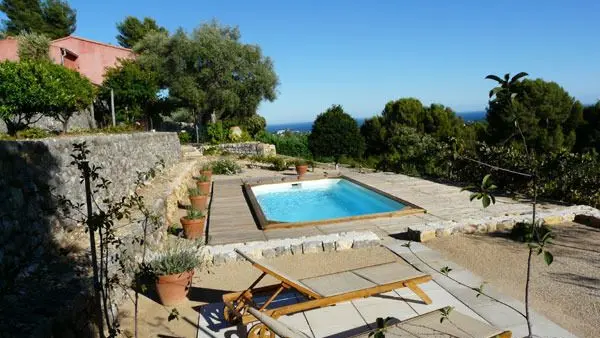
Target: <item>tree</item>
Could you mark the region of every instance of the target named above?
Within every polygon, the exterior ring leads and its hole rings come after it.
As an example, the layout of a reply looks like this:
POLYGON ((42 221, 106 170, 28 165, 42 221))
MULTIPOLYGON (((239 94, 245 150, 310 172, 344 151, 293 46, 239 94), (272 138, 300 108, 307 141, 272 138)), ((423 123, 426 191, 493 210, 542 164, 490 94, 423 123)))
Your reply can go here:
POLYGON ((50 110, 50 115, 62 123, 64 133, 68 132, 68 123, 73 114, 89 107, 93 102, 95 88, 89 80, 78 72, 64 67, 60 65, 51 64, 49 67, 51 79, 48 80, 48 89, 56 99, 52 101, 54 103, 50 110))
POLYGON ((146 17, 141 22, 137 17, 129 16, 117 24, 117 29, 119 33, 116 38, 120 45, 126 48, 133 48, 134 45, 140 41, 148 34, 153 32, 168 33, 167 29, 158 25, 154 19, 146 17))
POLYGON ((153 72, 142 67, 137 61, 131 60, 123 60, 120 65, 108 69, 105 75, 105 79, 100 90, 100 96, 106 100, 110 100, 110 93, 111 89, 114 91, 115 109, 118 114, 118 120, 132 122, 141 118, 151 115, 151 108, 157 101, 157 94, 159 90, 157 75, 153 72))
POLYGON ((93 88, 90 82, 77 72, 49 62, 41 61, 27 61, 17 62, 5 61, 0 64, 0 116, 6 124, 10 135, 14 135, 20 130, 24 129, 44 116, 49 116, 59 119, 63 124, 63 131, 67 128, 68 120, 73 113, 86 107, 91 103, 93 95, 93 88))
POLYGON ((554 82, 547 82, 541 79, 520 81, 514 80, 517 76, 523 77, 527 73, 521 73, 514 77, 506 85, 506 75, 505 80, 495 77, 496 81, 501 80, 501 86, 495 88, 489 93, 496 96, 490 101, 487 113, 489 140, 490 144, 502 144, 508 142, 521 142, 521 133, 529 147, 538 151, 557 151, 563 148, 569 150, 574 146, 576 138, 575 130, 582 118, 582 106, 561 87, 554 82))
POLYGON ((41 3, 41 7, 45 24, 44 33, 52 39, 56 39, 71 35, 76 30, 76 11, 72 9, 66 1, 60 0, 46 0, 41 3))
POLYGON ((3 0, 0 4, 0 10, 5 13, 7 18, 2 21, 4 25, 7 35, 17 35, 24 31, 27 32, 32 32, 43 33, 45 29, 45 24, 39 0, 3 0))
POLYGON ((50 61, 49 53, 49 49, 51 41, 48 37, 42 34, 34 33, 30 33, 24 32, 17 37, 18 43, 18 53, 20 61, 29 60, 50 61))
POLYGON ((377 155, 383 154, 387 148, 386 143, 387 135, 387 131, 382 117, 378 116, 373 117, 365 120, 360 128, 360 134, 364 137, 366 146, 366 153, 368 156, 377 155))
POLYGON ((594 105, 586 106, 583 110, 583 120, 577 129, 577 136, 575 148, 577 151, 582 152, 595 151, 600 153, 600 100, 594 105))
POLYGON ((414 128, 418 130, 422 130, 423 118, 423 105, 418 99, 412 98, 402 98, 395 101, 391 101, 387 103, 382 113, 382 117, 387 125, 396 124, 414 128))
POLYGON ((0 10, 6 14, 7 19, 3 20, 7 35, 17 35, 24 31, 37 33, 46 35, 51 39, 55 39, 70 35, 76 30, 76 12, 69 5, 66 1, 58 0, 3 0, 0 4, 0 10))
POLYGON ((139 59, 144 66, 157 72, 161 86, 169 89, 169 97, 179 102, 182 106, 191 109, 200 121, 209 121, 212 113, 219 119, 245 118, 256 114, 258 106, 262 100, 273 101, 276 97, 277 77, 273 69, 273 63, 270 58, 263 56, 260 47, 242 43, 238 27, 221 26, 217 21, 201 25, 189 35, 180 29, 171 36, 159 32, 147 35, 134 49, 140 54, 139 59))
POLYGON ((342 155, 353 157, 362 157, 365 147, 365 142, 360 133, 357 122, 348 114, 344 112, 342 106, 338 105, 332 105, 329 109, 318 115, 313 125, 311 134, 309 135, 308 142, 309 148, 315 157, 333 157, 337 164, 342 155))

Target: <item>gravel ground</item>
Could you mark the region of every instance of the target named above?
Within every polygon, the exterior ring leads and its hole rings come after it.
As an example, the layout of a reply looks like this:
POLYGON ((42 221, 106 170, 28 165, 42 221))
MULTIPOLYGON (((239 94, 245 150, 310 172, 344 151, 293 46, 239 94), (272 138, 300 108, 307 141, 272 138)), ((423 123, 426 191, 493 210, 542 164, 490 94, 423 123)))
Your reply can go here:
MULTIPOLYGON (((554 244, 549 248, 554 256, 554 263, 547 268, 541 256, 534 258, 532 290, 532 307, 552 320, 580 337, 600 337, 600 326, 597 321, 600 317, 600 230, 573 223, 553 227, 557 237, 554 244)), ((486 235, 456 235, 427 242, 426 245, 482 277, 497 289, 518 299, 524 300, 524 293, 527 253, 525 245, 505 238, 486 235)))

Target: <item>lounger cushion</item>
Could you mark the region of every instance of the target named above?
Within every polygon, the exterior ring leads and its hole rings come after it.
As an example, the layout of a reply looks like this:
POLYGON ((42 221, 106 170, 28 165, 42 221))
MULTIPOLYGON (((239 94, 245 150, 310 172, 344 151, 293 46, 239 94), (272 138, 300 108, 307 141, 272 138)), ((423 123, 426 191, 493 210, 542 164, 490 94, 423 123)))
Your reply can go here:
POLYGON ((411 266, 400 262, 394 262, 390 263, 384 264, 353 270, 352 272, 365 279, 379 285, 382 285, 405 280, 423 276, 425 275, 411 266))

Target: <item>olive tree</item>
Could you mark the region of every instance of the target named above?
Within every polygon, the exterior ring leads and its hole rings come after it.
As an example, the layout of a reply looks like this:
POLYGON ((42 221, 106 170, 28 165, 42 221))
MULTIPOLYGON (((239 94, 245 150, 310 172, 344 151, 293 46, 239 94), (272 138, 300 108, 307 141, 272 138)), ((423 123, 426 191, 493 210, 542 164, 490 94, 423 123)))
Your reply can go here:
POLYGON ((263 55, 260 46, 242 43, 240 31, 237 27, 224 26, 215 21, 201 25, 190 34, 180 29, 171 36, 165 33, 157 32, 148 34, 135 47, 142 65, 158 73, 160 86, 168 90, 170 98, 177 101, 181 106, 190 109, 200 120, 207 121, 213 113, 218 119, 246 118, 255 115, 260 102, 264 100, 273 101, 276 97, 276 90, 278 79, 271 59, 263 55))

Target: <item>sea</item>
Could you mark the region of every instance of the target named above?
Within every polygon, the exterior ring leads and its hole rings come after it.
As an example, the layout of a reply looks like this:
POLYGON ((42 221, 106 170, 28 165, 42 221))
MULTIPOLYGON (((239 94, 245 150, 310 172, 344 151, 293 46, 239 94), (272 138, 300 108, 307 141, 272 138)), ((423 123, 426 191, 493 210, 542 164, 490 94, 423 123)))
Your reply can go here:
MULTIPOLYGON (((310 132, 312 129, 313 122, 293 122, 291 123, 267 124, 267 130, 272 133, 287 131, 298 132, 310 132)), ((473 112, 467 112, 455 113, 462 118, 467 122, 472 122, 479 121, 485 119, 486 113, 485 111, 477 111, 473 112)), ((362 125, 366 118, 357 118, 356 120, 359 125, 362 125)))

